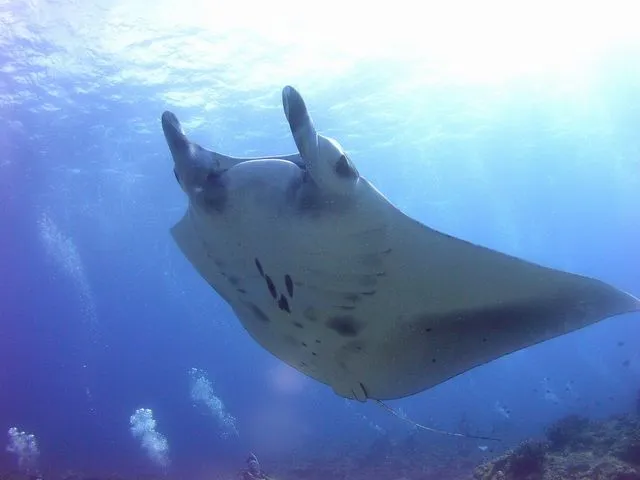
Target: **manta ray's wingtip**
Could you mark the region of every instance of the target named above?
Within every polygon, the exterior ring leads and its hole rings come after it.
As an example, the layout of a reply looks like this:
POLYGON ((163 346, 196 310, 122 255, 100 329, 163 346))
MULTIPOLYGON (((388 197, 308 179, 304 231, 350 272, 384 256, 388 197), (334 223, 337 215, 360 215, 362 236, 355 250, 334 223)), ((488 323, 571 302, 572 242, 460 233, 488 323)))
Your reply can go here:
POLYGON ((626 291, 622 290, 616 289, 612 287, 618 298, 616 305, 618 311, 613 314, 628 313, 636 313, 640 312, 640 299, 634 295, 626 291))
POLYGON ((640 298, 630 294, 627 294, 631 297, 633 304, 633 308, 632 312, 640 312, 640 298))

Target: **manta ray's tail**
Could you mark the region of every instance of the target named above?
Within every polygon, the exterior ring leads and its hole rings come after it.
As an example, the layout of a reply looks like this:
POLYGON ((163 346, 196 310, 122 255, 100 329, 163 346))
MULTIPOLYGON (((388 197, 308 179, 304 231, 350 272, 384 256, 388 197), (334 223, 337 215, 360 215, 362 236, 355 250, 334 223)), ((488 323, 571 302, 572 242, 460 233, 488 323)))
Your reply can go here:
POLYGON ((497 438, 491 437, 467 434, 458 433, 437 429, 420 424, 414 421, 403 415, 401 415, 392 408, 383 402, 379 400, 375 400, 379 405, 395 416, 417 428, 435 433, 451 436, 475 439, 482 440, 492 441, 496 441, 500 442, 501 440, 497 438))

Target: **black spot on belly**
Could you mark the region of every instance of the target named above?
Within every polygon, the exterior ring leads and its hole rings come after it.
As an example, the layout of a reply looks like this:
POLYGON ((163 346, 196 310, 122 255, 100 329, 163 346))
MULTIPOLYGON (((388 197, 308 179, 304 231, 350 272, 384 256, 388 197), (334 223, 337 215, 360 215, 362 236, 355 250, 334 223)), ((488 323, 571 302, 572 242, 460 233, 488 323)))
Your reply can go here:
POLYGON ((299 322, 298 323, 297 321, 293 323, 295 327, 302 329, 304 328, 304 325, 299 322))
POLYGON ((231 285, 236 286, 238 286, 240 282, 239 278, 235 276, 227 276, 227 280, 229 281, 231 285))
POLYGON ((238 290, 236 291, 242 294, 246 294, 247 293, 245 289, 239 288, 235 289, 238 290))
POLYGON ((255 317, 259 320, 263 322, 270 322, 270 319, 258 306, 251 302, 246 302, 246 304, 251 310, 255 317))
POLYGON ((279 300, 278 301, 278 305, 280 309, 289 313, 290 313, 290 309, 287 298, 282 295, 281 295, 279 300))
POLYGON ((362 328, 362 324, 358 320, 351 316, 346 315, 344 316, 335 316, 330 318, 326 323, 327 327, 333 330, 341 336, 346 337, 352 337, 356 336, 362 328))
POLYGON ((292 297, 293 295, 293 282, 290 276, 291 275, 286 274, 285 277, 285 283, 286 287, 289 297, 292 297))
POLYGON ((265 279, 270 293, 273 298, 276 299, 277 297, 277 293, 275 285, 272 280, 268 275, 265 275, 265 279))
POLYGON ((255 263, 258 270, 261 276, 264 277, 264 271, 260 261, 256 258, 255 259, 255 263))

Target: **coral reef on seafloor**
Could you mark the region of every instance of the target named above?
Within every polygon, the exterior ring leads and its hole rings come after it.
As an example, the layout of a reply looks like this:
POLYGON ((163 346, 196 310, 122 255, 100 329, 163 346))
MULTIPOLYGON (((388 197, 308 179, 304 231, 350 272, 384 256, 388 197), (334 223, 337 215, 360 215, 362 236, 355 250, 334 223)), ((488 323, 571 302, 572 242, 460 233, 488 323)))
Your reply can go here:
POLYGON ((585 480, 589 479, 606 480, 640 480, 640 418, 631 415, 617 416, 605 421, 594 421, 575 415, 571 415, 561 419, 549 427, 546 432, 546 441, 528 441, 499 457, 481 465, 475 469, 474 479, 479 480, 585 480))
MULTIPOLYGON (((597 421, 571 414, 548 426, 544 439, 526 441, 496 458, 475 467, 491 450, 479 449, 475 442, 451 441, 447 445, 443 439, 414 432, 405 438, 396 441, 387 435, 381 435, 362 451, 337 454, 335 450, 329 450, 321 457, 314 458, 284 457, 278 461, 268 460, 264 463, 269 472, 268 478, 280 480, 506 480, 640 480, 640 415, 625 415, 597 421)), ((231 472, 204 472, 200 475, 122 476, 88 476, 69 472, 60 476, 46 471, 39 478, 46 480, 123 480, 127 479, 168 480, 175 478, 190 478, 194 480, 237 480, 243 478, 265 478, 255 456, 250 454, 245 470, 241 468, 231 472)), ((0 475, 0 480, 38 480, 37 476, 16 473, 0 475)))

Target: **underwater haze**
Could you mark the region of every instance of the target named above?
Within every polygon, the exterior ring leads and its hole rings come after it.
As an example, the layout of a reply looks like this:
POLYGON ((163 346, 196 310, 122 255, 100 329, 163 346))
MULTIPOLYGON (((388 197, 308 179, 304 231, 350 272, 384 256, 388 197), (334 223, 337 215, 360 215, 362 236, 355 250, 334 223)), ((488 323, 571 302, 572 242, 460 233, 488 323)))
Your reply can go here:
MULTIPOLYGON (((248 1, 0 0, 0 309, 0 472, 111 474, 211 478, 245 468, 246 456, 253 451, 264 469, 285 472, 287 465, 326 465, 338 458, 368 459, 382 441, 401 442, 416 435, 413 427, 374 403, 351 402, 278 360, 252 340, 223 299, 202 279, 176 246, 168 230, 183 216, 189 201, 174 177, 172 159, 159 122, 163 110, 174 111, 192 140, 217 152, 240 156, 273 155, 297 151, 281 107, 281 88, 291 84, 302 93, 319 133, 338 139, 362 174, 404 213, 439 231, 550 267, 598 278, 634 295, 640 295, 640 43, 632 2, 426 2, 399 1, 380 5, 340 2, 248 1)), ((466 470, 525 439, 542 435, 547 425, 571 413, 597 419, 634 410, 640 387, 640 316, 636 313, 616 317, 503 357, 421 393, 388 403, 400 415, 433 428, 501 438, 501 442, 453 438, 425 431, 418 432, 423 450, 466 470)))

